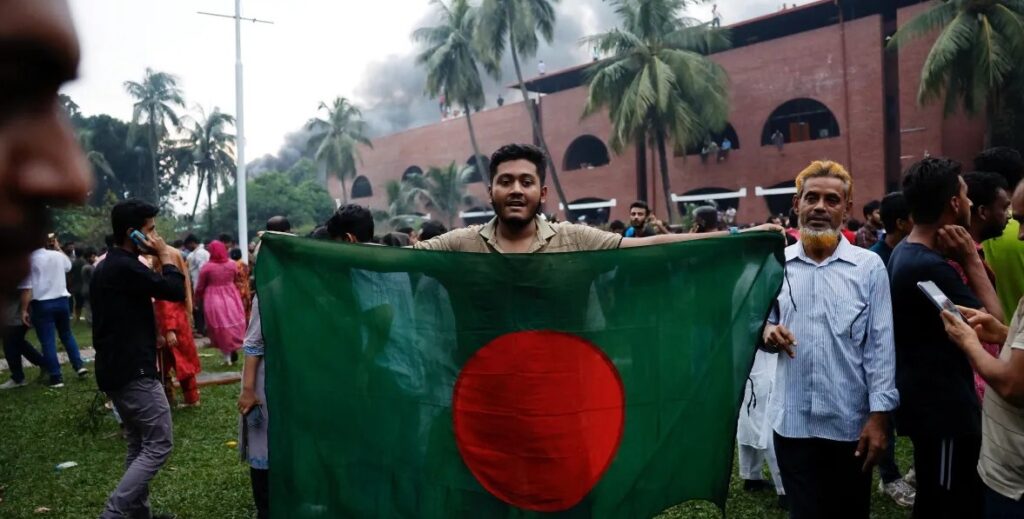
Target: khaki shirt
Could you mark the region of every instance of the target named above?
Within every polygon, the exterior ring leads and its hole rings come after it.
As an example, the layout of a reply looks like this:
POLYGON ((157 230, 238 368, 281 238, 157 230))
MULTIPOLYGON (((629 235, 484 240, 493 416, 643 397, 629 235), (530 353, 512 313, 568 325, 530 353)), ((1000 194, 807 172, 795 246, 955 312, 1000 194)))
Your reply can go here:
MULTIPOLYGON (((1016 407, 1002 399, 991 387, 987 387, 984 398, 982 423, 983 437, 978 466, 978 472, 985 484, 994 491, 1013 500, 1020 500, 1024 493, 1024 409, 1016 407)), ((1008 363, 1014 349, 1024 350, 1024 304, 1019 303, 1009 329, 1006 342, 1001 351, 1000 360, 1008 363)))
MULTIPOLYGON (((614 249, 620 246, 622 239, 621 235, 581 225, 564 222, 552 224, 540 218, 536 218, 537 233, 528 253, 546 253, 569 252, 614 249)), ((496 234, 497 217, 484 225, 454 230, 426 241, 419 242, 413 247, 424 250, 481 253, 495 252, 505 253, 497 243, 496 234)))

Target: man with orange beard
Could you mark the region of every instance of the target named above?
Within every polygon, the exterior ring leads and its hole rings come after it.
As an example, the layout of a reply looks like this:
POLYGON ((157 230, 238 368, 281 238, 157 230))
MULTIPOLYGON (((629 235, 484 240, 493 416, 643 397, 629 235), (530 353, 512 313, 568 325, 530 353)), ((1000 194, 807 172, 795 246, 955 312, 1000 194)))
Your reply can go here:
POLYGON ((774 391, 768 405, 768 420, 774 430, 774 446, 792 518, 832 517, 869 518, 871 471, 887 447, 889 415, 900 403, 896 388, 892 316, 888 276, 879 256, 852 244, 840 233, 852 205, 853 179, 841 165, 830 161, 815 161, 797 176, 794 207, 799 217, 800 241, 785 250, 787 277, 763 334, 765 350, 786 353, 779 357, 774 391))

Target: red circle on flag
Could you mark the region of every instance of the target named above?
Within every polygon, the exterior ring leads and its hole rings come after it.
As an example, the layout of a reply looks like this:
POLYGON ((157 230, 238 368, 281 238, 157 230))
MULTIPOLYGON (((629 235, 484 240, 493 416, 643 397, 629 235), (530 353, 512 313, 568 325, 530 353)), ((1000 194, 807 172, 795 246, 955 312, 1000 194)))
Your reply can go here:
POLYGON ((580 502, 598 482, 613 460, 621 439, 624 425, 624 395, 622 382, 611 360, 599 349, 584 339, 570 334, 547 331, 524 331, 500 336, 476 352, 461 370, 454 390, 453 411, 455 438, 462 458, 481 485, 505 503, 527 510, 549 512, 566 510, 580 502))

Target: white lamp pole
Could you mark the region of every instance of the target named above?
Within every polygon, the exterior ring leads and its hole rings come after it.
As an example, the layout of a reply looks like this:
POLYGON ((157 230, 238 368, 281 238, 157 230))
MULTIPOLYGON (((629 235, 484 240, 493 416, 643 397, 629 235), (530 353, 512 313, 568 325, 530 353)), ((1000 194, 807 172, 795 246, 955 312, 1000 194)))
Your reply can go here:
MULTIPOLYGON (((243 71, 241 52, 241 0, 235 0, 235 12, 233 16, 202 12, 198 14, 220 17, 233 18, 235 22, 235 39, 236 47, 235 52, 236 118, 236 184, 238 211, 238 242, 244 262, 248 263, 248 239, 247 216, 246 179, 244 116, 243 71)), ((260 23, 272 24, 273 22, 251 18, 247 18, 244 20, 260 23)))

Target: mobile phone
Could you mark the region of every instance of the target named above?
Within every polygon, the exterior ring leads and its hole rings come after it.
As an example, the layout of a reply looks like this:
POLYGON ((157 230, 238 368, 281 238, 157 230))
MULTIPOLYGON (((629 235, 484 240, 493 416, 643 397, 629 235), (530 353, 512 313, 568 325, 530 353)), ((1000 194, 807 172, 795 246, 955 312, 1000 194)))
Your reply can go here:
POLYGON ((918 287, 933 304, 937 307, 939 311, 947 310, 959 317, 965 322, 969 322, 967 320, 955 305, 942 291, 934 282, 930 281, 917 282, 918 287))
POLYGON ((129 236, 132 241, 140 248, 148 250, 148 248, 145 243, 146 237, 144 234, 137 230, 133 230, 129 236))

